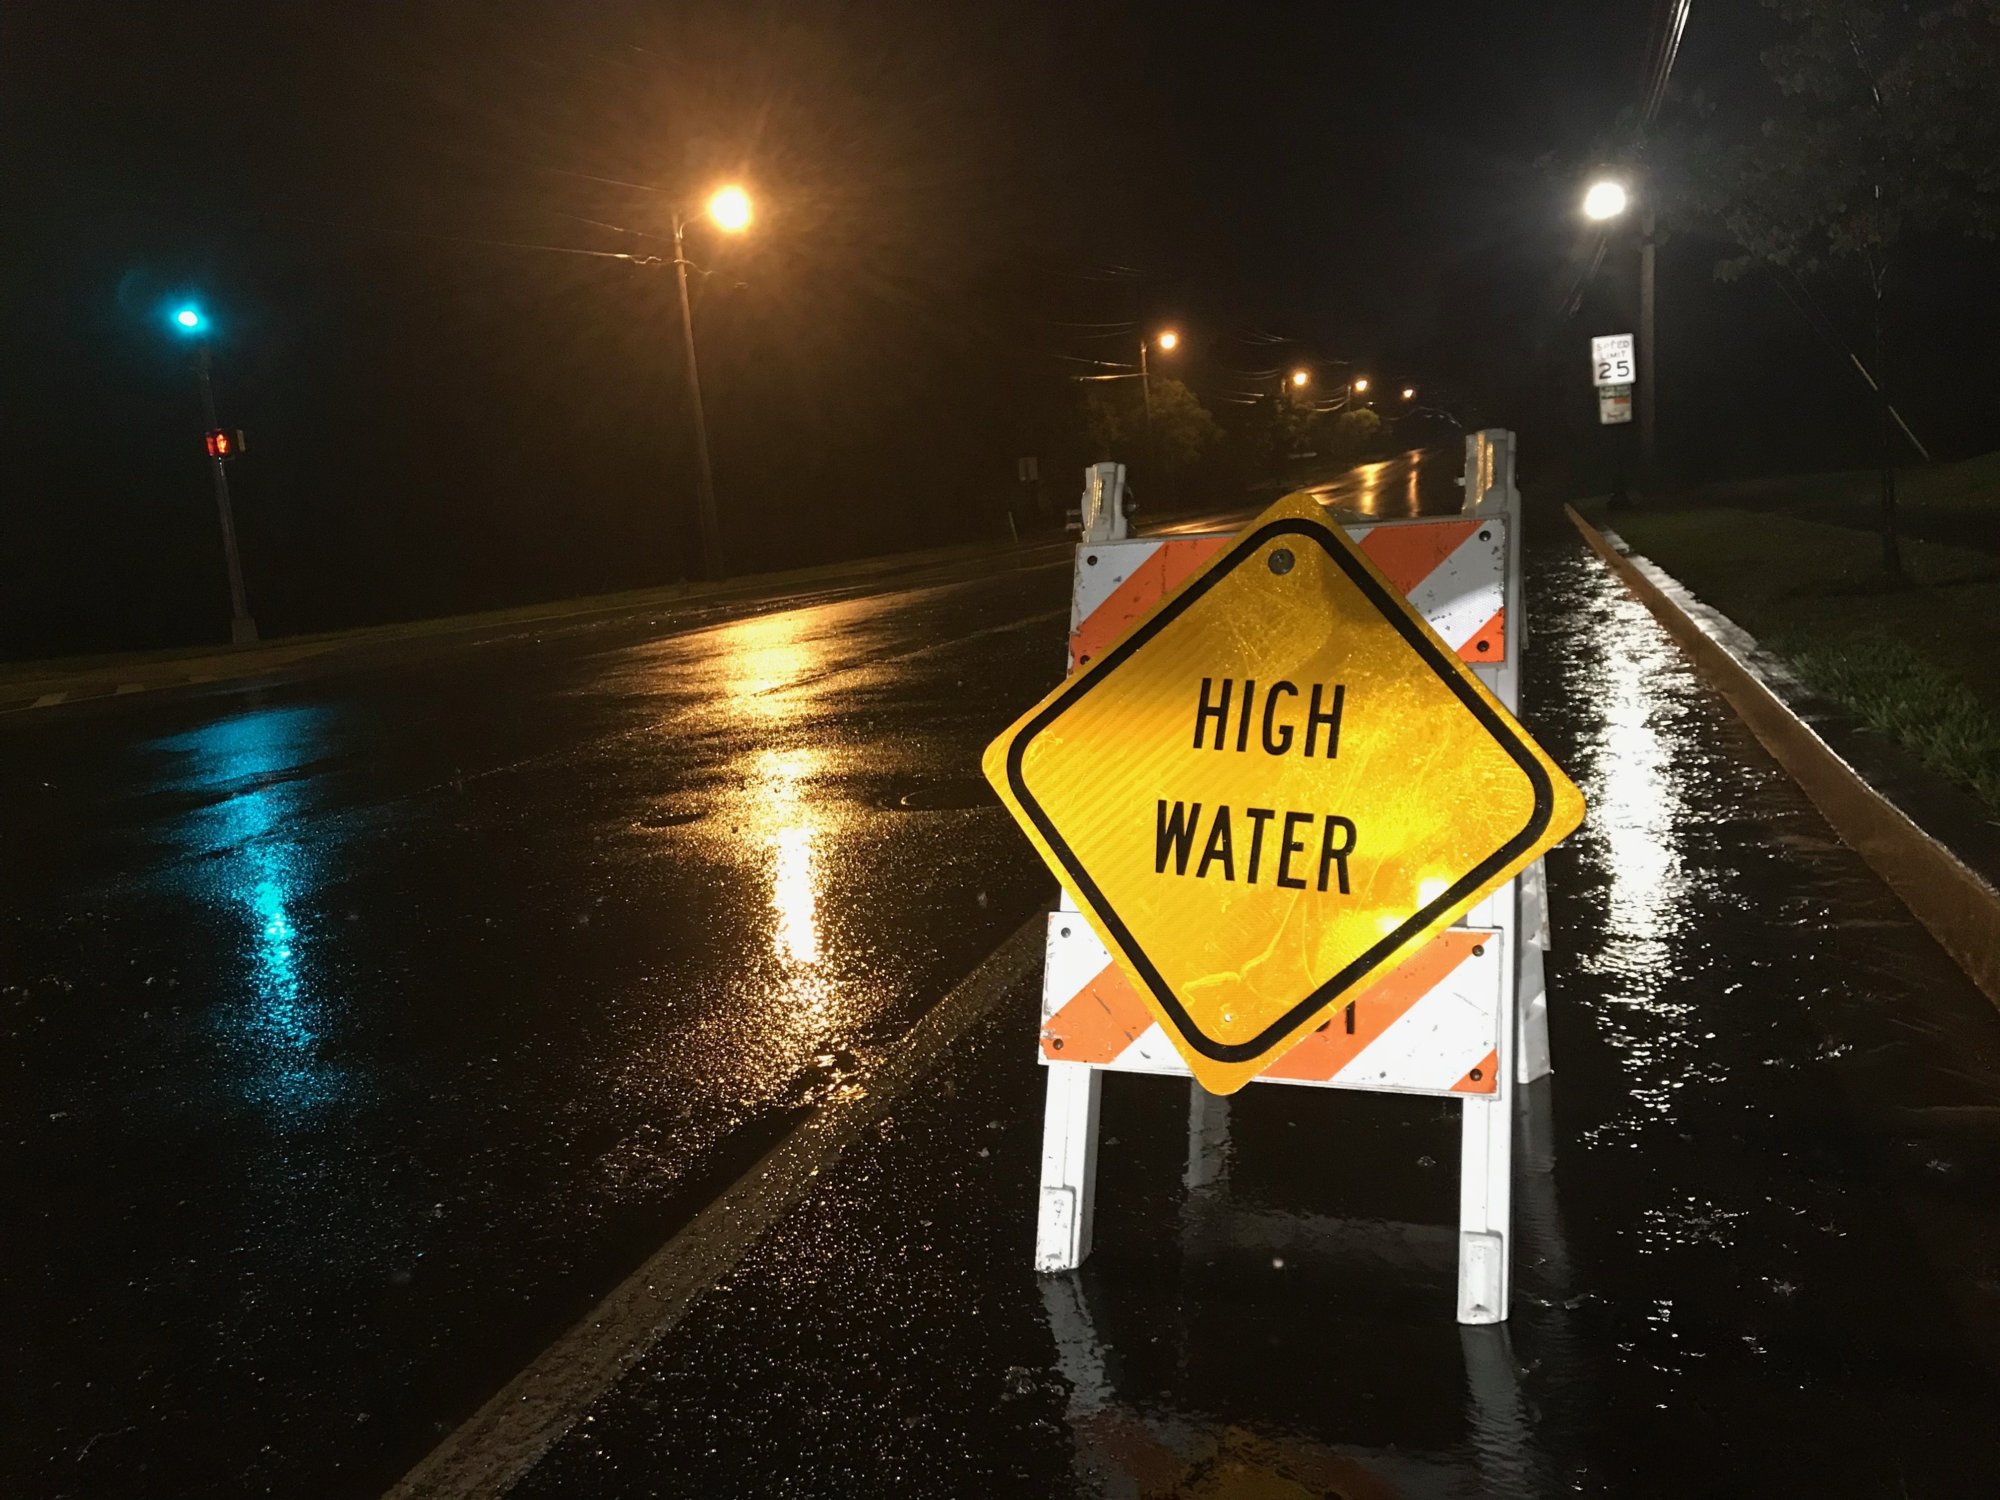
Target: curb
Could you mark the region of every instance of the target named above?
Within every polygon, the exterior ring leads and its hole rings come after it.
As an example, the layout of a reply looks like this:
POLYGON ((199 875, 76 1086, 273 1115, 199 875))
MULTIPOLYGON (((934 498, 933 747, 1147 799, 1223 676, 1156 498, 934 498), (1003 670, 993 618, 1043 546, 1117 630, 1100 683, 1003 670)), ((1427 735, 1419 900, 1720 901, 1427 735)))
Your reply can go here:
POLYGON ((1840 837, 1864 859, 1988 997, 2000 1006, 2000 893, 1868 782, 1780 697, 1728 644, 1688 613, 1583 516, 1567 504, 1564 511, 1591 548, 1660 621, 1778 763, 1798 783, 1840 837))

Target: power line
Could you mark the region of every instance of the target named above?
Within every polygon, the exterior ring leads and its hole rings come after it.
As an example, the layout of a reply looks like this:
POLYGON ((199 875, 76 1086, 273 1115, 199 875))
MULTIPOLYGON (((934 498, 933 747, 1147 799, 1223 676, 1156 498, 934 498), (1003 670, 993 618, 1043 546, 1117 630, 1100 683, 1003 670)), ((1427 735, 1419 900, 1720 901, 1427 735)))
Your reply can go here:
POLYGON ((1102 368, 1126 371, 1137 374, 1137 366, 1130 363, 1086 358, 1052 351, 1051 357, 1072 362, 1090 365, 1102 368))
MULTIPOLYGON (((1665 24, 1656 24, 1649 34, 1640 120, 1641 133, 1651 129, 1662 107, 1691 11, 1691 0, 1664 0, 1654 13, 1665 24)), ((1572 278, 1559 304, 1559 320, 1565 321, 1577 315, 1587 291, 1603 262, 1609 231, 1600 231, 1591 258, 1572 278)))
POLYGON ((1649 82, 1642 114, 1642 130, 1652 125, 1663 102, 1690 12, 1691 0, 1668 0, 1667 23, 1660 35, 1660 44, 1649 59, 1649 82))
POLYGON ((567 254, 623 261, 637 265, 665 264, 666 257, 599 250, 534 242, 504 240, 336 220, 287 213, 267 212, 260 216, 338 229, 496 248, 505 248, 567 254))

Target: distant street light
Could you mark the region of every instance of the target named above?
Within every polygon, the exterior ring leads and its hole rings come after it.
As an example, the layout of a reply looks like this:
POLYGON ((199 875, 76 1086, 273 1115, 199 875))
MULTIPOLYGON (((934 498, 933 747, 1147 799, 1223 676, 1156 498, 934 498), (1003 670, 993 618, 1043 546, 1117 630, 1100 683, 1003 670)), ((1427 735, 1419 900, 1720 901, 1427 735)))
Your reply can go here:
POLYGON ((1370 387, 1370 382, 1367 377, 1363 376, 1354 379, 1351 383, 1353 392, 1358 395, 1366 393, 1370 387))
POLYGON ((1310 381, 1310 371, 1303 369, 1297 369, 1290 374, 1290 382, 1296 388, 1304 388, 1310 381))
POLYGON ((1406 387, 1402 389, 1401 396, 1404 401, 1410 401, 1414 399, 1416 395, 1416 391, 1414 387, 1406 387))
POLYGON ((249 613, 225 465, 232 452, 228 441, 217 442, 218 426, 211 376, 211 352, 207 336, 208 320, 197 306, 188 303, 172 311, 170 322, 180 336, 197 338, 195 366, 205 419, 206 447, 210 460, 227 569, 232 608, 231 639, 235 645, 255 644, 258 639, 257 627, 249 613))
MULTIPOLYGON (((698 461, 698 496, 704 572, 711 580, 724 577, 724 565, 692 323, 684 239, 687 220, 677 211, 673 214, 674 256, 698 461)), ((733 234, 745 230, 753 219, 750 199, 743 189, 732 185, 720 188, 707 200, 706 213, 717 228, 733 234)))
POLYGON ((1171 352, 1177 347, 1179 340, 1179 335, 1170 329, 1159 333, 1156 342, 1158 348, 1164 352, 1171 352))
MULTIPOLYGON (((1655 374, 1653 354, 1656 307, 1655 245, 1656 231, 1654 211, 1650 204, 1643 204, 1640 229, 1640 302, 1638 342, 1638 396, 1642 484, 1649 481, 1655 468, 1655 374)), ((1622 216, 1629 207, 1629 195, 1622 183, 1605 177, 1590 184, 1584 196, 1581 208, 1587 219, 1604 224, 1622 216)))

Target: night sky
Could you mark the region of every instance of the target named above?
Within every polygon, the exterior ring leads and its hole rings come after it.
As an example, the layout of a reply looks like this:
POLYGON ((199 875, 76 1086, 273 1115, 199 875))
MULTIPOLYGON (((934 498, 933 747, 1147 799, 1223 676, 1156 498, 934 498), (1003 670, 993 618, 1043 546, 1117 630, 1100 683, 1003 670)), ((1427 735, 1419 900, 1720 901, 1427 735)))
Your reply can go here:
MULTIPOLYGON (((1111 323, 1172 321, 1188 338, 1183 371, 1217 409, 1280 363, 1414 382, 1462 421, 1519 426, 1529 478, 1577 470, 1593 449, 1583 351, 1590 333, 1630 327, 1636 256, 1615 243, 1572 317, 1561 306, 1593 242, 1576 217, 1577 174, 1642 93, 1654 8, 1646 3, 1281 4, 98 4, 29 0, 0 10, 7 479, 0 511, 0 651, 16 656, 214 639, 227 616, 189 352, 162 320, 172 297, 195 295, 213 317, 220 419, 251 442, 232 472, 254 613, 275 634, 662 582, 692 571, 693 481, 671 270, 608 257, 665 254, 671 212, 727 178, 753 191, 759 218, 740 240, 693 228, 698 332, 727 550, 739 572, 994 533, 1021 454, 1058 452, 1044 429, 1079 359, 1132 357, 1111 323)), ((1662 446, 1686 477, 1866 463, 1864 394, 1843 361, 1762 281, 1719 287, 1710 269, 1726 249, 1683 234, 1662 255, 1660 357, 1662 446)), ((1940 248, 1913 298, 1911 418, 1945 457, 2000 443, 2000 414, 1980 370, 1995 329, 1990 256, 1940 248)), ((1749 5, 1695 4, 1675 84, 1752 91, 1768 18, 1749 5)))

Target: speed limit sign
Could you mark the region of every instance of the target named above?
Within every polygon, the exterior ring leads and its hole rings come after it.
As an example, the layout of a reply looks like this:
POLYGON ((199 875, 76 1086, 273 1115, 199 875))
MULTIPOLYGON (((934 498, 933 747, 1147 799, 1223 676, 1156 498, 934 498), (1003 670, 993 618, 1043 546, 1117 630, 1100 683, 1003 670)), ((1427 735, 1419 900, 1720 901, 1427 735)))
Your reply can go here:
POLYGON ((1593 337, 1591 341, 1591 355, 1594 386, 1632 385, 1636 380, 1634 335, 1628 333, 1593 337))

